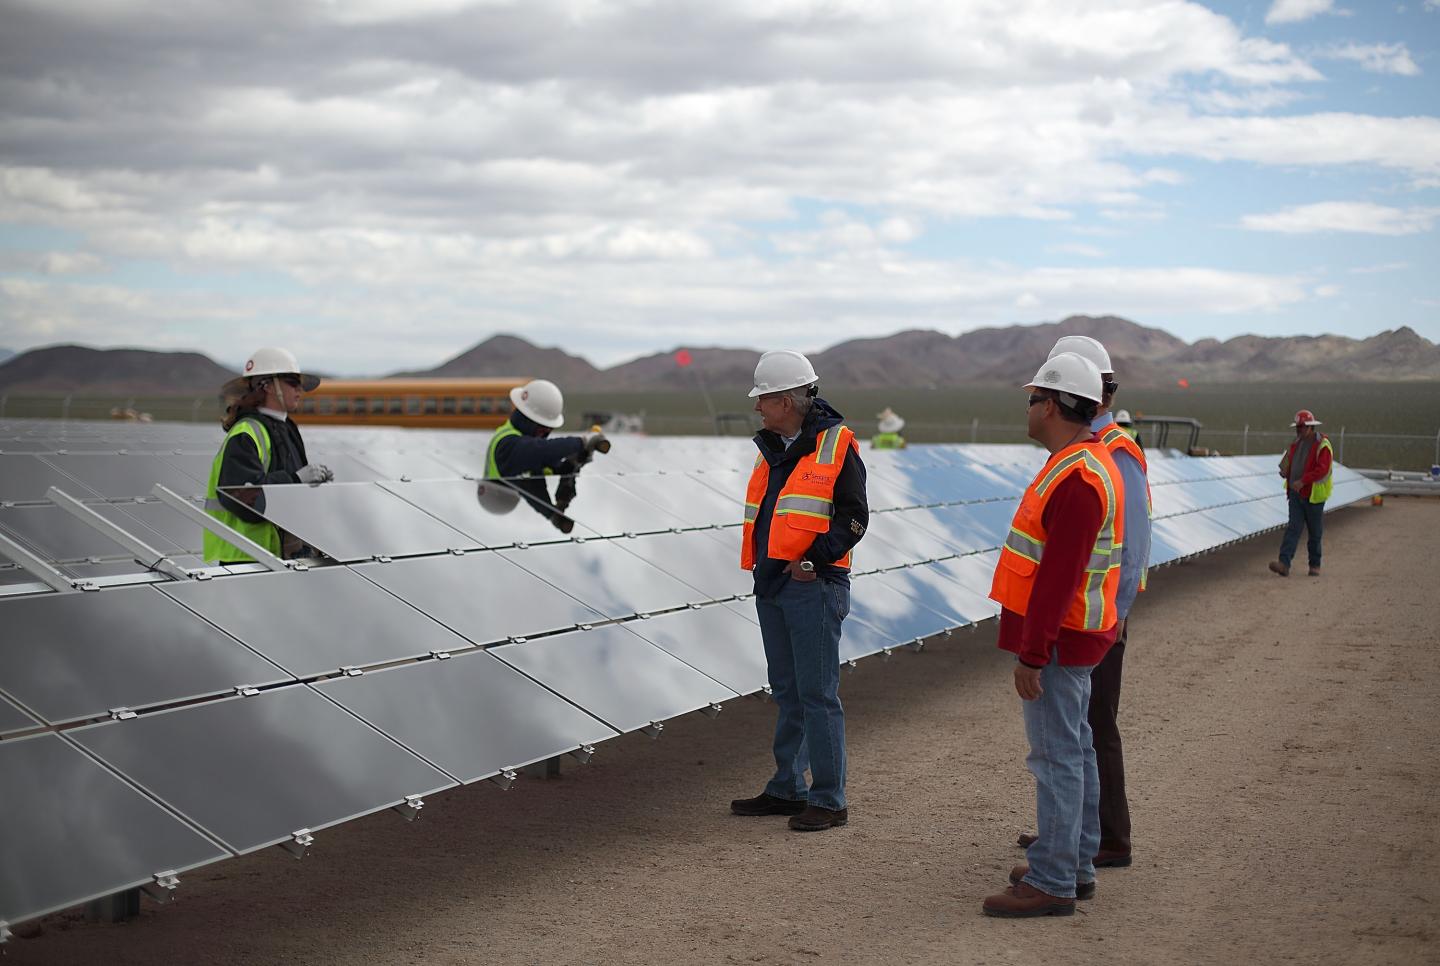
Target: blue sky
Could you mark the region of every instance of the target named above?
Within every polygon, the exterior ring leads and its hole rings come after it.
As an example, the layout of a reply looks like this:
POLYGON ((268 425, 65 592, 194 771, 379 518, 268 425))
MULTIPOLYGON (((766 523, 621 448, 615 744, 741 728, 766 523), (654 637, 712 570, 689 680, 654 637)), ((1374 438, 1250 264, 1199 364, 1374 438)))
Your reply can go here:
POLYGON ((496 332, 512 332, 607 364, 683 343, 814 348, 915 327, 958 333, 978 326, 1051 321, 1076 313, 1122 315, 1187 338, 1333 333, 1361 338, 1405 324, 1439 342, 1440 0, 1393 3, 1293 0, 1259 3, 1019 0, 737 0, 724 4, 630 0, 372 0, 239 3, 199 0, 164 8, 121 0, 0 0, 0 347, 19 349, 60 342, 198 349, 232 365, 262 343, 288 345, 310 366, 357 375, 432 365, 496 332))

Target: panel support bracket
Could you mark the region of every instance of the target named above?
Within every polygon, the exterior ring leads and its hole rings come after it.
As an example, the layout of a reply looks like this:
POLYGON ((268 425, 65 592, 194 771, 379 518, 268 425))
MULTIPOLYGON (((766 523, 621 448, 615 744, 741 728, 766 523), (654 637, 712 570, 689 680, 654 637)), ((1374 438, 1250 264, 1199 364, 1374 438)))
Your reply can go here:
POLYGON ((315 838, 309 829, 301 829, 293 832, 291 838, 280 843, 281 847, 296 859, 301 860, 305 857, 315 838))
POLYGON ((190 580, 190 572, 166 555, 106 518, 73 497, 53 485, 47 492, 47 498, 53 503, 100 532, 132 553, 135 559, 150 570, 162 573, 176 580, 190 580))
POLYGON ((201 510, 187 500, 157 482, 152 488, 151 493, 166 505, 197 525, 247 553, 256 561, 271 571, 283 571, 289 569, 301 570, 308 569, 307 565, 294 561, 284 561, 254 541, 201 510))
POLYGON ((664 729, 664 722, 656 721, 652 721, 647 725, 639 729, 653 739, 658 739, 661 735, 664 729))
POLYGON ((519 775, 514 768, 504 768, 497 774, 487 779, 503 790, 508 790, 519 775))
POLYGON ((144 884, 140 887, 142 892, 157 903, 164 904, 172 900, 174 891, 178 888, 179 882, 178 874, 173 870, 162 871, 154 874, 152 882, 144 884))
POLYGON ((418 795, 408 795, 404 801, 391 808, 408 822, 413 822, 419 815, 424 806, 423 799, 418 795))
POLYGON ((567 753, 582 764, 588 764, 594 756, 596 748, 592 745, 583 745, 567 753))
POLYGON ((4 534, 0 534, 0 550, 7 557, 30 574, 57 592, 64 593, 76 592, 79 588, 76 582, 67 577, 51 566, 30 550, 4 534))

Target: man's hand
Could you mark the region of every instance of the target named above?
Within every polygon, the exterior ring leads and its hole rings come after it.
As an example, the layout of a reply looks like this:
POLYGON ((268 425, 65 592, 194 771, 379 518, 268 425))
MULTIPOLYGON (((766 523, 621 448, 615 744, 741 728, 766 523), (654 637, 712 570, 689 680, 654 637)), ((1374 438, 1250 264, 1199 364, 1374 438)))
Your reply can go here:
POLYGON ((575 475, 568 475, 561 478, 556 490, 555 506, 562 511, 566 510, 575 498, 577 487, 575 475))
POLYGON ((810 582, 817 579, 817 574, 813 571, 807 572, 800 569, 799 565, 799 561, 791 561, 787 563, 784 571, 792 579, 801 582, 810 582))
POLYGON ((1014 669, 1014 680, 1017 693, 1024 701, 1036 700, 1044 693, 1041 684, 1041 669, 1030 667, 1018 661, 1014 669))
POLYGON ((1297 494, 1299 494, 1302 488, 1302 484, 1298 482, 1292 482, 1288 485, 1290 489, 1297 494))
POLYGON ((334 473, 327 467, 321 464, 309 464, 296 471, 296 477, 302 483, 315 486, 334 480, 334 473))

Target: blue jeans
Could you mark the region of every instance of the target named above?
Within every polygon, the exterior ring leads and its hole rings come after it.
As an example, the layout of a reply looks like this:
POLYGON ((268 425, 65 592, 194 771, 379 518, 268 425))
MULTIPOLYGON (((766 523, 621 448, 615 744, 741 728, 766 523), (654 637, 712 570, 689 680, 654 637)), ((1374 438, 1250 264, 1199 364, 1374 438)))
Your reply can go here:
POLYGON ((1027 850, 1029 870, 1023 881, 1051 896, 1074 898, 1077 884, 1095 880, 1093 858, 1100 844, 1099 813, 1099 777, 1088 714, 1092 666, 1060 666, 1058 648, 1051 663, 1041 671, 1042 696, 1035 700, 1022 702, 1025 727, 1031 750, 1025 762, 1036 779, 1037 839, 1027 850))
POLYGON ((838 696, 840 664, 838 652, 842 623, 849 611, 849 588, 844 583, 819 579, 805 583, 791 579, 772 597, 756 597, 756 608, 766 654, 769 681, 778 710, 773 746, 776 769, 764 792, 787 800, 807 800, 812 805, 831 810, 845 809, 846 761, 843 708, 838 696), (805 774, 808 767, 813 779, 807 790, 805 774))
POLYGON ((1299 497, 1293 490, 1288 492, 1289 521, 1283 537, 1279 555, 1280 562, 1288 568, 1297 549, 1302 528, 1308 531, 1308 549, 1309 567, 1321 567, 1321 545, 1323 526, 1324 503, 1312 503, 1299 497))

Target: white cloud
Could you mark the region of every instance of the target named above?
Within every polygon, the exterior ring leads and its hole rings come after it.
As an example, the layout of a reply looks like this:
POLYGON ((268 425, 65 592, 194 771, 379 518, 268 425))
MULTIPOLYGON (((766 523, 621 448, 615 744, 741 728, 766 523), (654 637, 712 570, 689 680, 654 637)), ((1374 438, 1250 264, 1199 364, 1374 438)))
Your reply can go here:
POLYGON ((1321 14, 1337 12, 1333 0, 1274 0, 1264 19, 1267 24, 1279 24, 1300 22, 1321 14))
POLYGON ((1328 59, 1351 61, 1359 64, 1364 70, 1374 73, 1408 76, 1418 76, 1421 72, 1405 43, 1371 44, 1349 43, 1323 48, 1316 55, 1328 59))
POLYGON ((1342 289, 1340 286, 1332 284, 1318 285, 1313 292, 1318 298, 1331 298, 1341 293, 1342 289))
POLYGON ((1199 92, 1194 95, 1194 102, 1200 110, 1213 114, 1258 113, 1289 105, 1301 99, 1302 93, 1290 89, 1274 87, 1259 87, 1235 91, 1218 89, 1199 92))
POLYGON ((1399 236, 1430 232, 1440 214, 1440 208, 1432 207, 1399 208, 1364 202, 1325 202, 1293 207, 1270 213, 1247 215, 1241 219, 1242 226, 1250 230, 1297 234, 1328 232, 1343 232, 1399 236))
POLYGON ((1054 253, 1076 255, 1089 258, 1103 258, 1107 252, 1095 246, 1081 243, 1063 243, 1046 247, 1046 251, 1054 253))
POLYGON ((1347 270, 1352 274, 1378 274, 1404 270, 1411 267, 1411 263, 1402 261, 1365 266, 1358 266, 1347 270))

